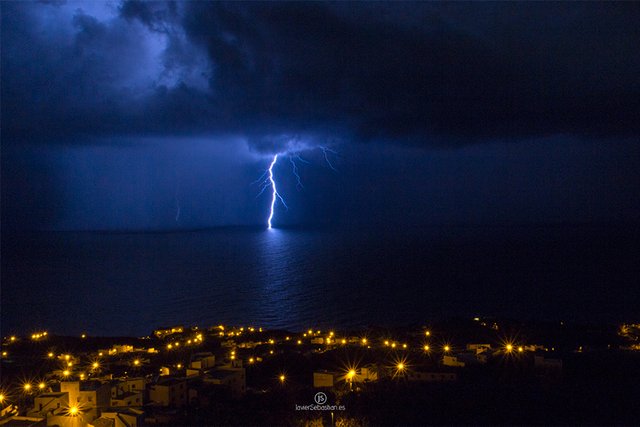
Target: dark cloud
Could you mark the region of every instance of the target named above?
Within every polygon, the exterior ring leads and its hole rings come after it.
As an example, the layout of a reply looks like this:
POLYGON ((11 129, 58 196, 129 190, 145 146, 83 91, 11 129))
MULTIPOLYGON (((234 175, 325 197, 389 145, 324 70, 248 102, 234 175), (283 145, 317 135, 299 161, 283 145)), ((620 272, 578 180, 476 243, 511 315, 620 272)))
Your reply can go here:
POLYGON ((246 136, 258 151, 281 149, 293 140, 308 144, 324 144, 333 139, 380 140, 421 145, 449 145, 499 139, 517 139, 558 134, 585 136, 634 137, 640 134, 640 25, 640 6, 636 3, 433 4, 429 3, 365 4, 301 3, 125 2, 116 7, 86 3, 3 3, 2 10, 2 131, 5 140, 87 141, 97 137, 132 135, 195 135, 232 134, 246 136))

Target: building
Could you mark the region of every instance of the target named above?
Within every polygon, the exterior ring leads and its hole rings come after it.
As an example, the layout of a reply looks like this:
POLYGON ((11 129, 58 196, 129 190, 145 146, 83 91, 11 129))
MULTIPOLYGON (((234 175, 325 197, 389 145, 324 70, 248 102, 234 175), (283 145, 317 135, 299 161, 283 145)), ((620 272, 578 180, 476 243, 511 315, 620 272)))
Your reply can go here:
POLYGON ((143 377, 134 377, 132 378, 126 378, 117 380, 112 383, 111 390, 111 397, 117 397, 117 395, 124 393, 135 392, 139 392, 144 391, 146 386, 147 380, 143 377))
POLYGON ((445 355, 444 355, 442 361, 443 365, 453 367, 464 367, 465 363, 459 360, 457 356, 445 355))
POLYGON ((109 408, 102 411, 101 416, 92 423, 96 427, 136 427, 143 424, 144 411, 131 408, 109 408))
POLYGON ((488 352, 492 349, 490 344, 483 344, 473 343, 471 344, 467 344, 466 348, 468 351, 472 351, 476 353, 477 354, 488 352))
POLYGON ((28 415, 34 417, 42 417, 46 418, 48 414, 52 414, 57 410, 61 408, 69 408, 69 394, 66 392, 57 392, 55 393, 46 393, 36 396, 34 400, 34 406, 32 410, 28 412, 28 415))
POLYGON ((144 394, 142 390, 138 392, 126 392, 121 394, 116 397, 112 397, 110 403, 111 407, 138 407, 143 406, 144 402, 144 394))
POLYGON ((184 332, 184 326, 182 325, 177 325, 179 326, 175 326, 167 328, 160 328, 156 330, 153 332, 155 336, 159 338, 163 338, 170 335, 182 333, 184 332))
POLYGON ((316 388, 331 388, 335 386, 341 379, 344 379, 344 373, 340 373, 335 371, 330 371, 324 370, 324 371, 313 372, 313 386, 316 388))
POLYGON ((246 392, 246 372, 244 368, 240 367, 225 367, 213 370, 207 373, 204 378, 205 383, 219 385, 223 386, 229 389, 233 397, 241 397, 246 392))
POLYGON ((163 406, 181 407, 186 405, 188 402, 188 392, 186 379, 176 378, 161 378, 158 382, 149 386, 149 400, 163 406))
POLYGON ((68 398, 69 406, 80 406, 84 408, 101 408, 110 406, 111 392, 111 388, 109 384, 94 380, 89 381, 64 381, 60 383, 60 391, 68 393, 68 398))
POLYGON ((215 356, 210 352, 201 352, 193 355, 190 363, 189 368, 195 370, 200 370, 200 371, 212 368, 215 366, 215 356))

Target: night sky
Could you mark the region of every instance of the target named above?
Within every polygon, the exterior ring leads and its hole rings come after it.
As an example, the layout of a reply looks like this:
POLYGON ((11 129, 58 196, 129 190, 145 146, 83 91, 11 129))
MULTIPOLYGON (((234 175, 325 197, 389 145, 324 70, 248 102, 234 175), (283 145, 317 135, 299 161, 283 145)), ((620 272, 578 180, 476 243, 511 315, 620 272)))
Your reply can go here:
POLYGON ((626 222, 640 220, 640 3, 327 3, 169 3, 43 1, 1 3, 2 229, 103 230, 141 230, 265 224, 270 200, 255 184, 274 154, 283 153, 274 171, 290 210, 278 209, 275 225, 503 224, 541 222, 626 222), (307 163, 297 160, 304 188, 297 188, 287 154, 299 154, 307 163), (320 146, 332 149, 327 154, 334 170, 326 162, 320 146))

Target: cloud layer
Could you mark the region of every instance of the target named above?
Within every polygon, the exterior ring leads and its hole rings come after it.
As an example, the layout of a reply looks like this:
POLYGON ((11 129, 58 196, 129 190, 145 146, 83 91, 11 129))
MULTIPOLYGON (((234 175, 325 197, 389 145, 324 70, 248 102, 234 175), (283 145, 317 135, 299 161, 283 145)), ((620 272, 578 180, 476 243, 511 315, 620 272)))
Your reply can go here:
POLYGON ((233 135, 245 137, 257 151, 280 151, 292 143, 322 145, 336 140, 377 141, 428 146, 517 139, 562 134, 579 136, 634 137, 640 135, 640 26, 640 8, 636 3, 429 4, 232 3, 202 2, 174 3, 15 3, 2 4, 2 128, 4 141, 88 142, 116 136, 155 135, 233 135))

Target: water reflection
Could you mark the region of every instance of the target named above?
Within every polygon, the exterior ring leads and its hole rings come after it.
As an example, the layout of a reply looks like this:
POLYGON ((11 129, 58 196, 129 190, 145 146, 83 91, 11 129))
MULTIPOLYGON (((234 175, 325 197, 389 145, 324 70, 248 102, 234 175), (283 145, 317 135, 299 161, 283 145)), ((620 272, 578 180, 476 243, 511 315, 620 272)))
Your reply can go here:
POLYGON ((292 276, 293 272, 289 267, 291 263, 296 263, 297 252, 291 247, 294 241, 290 236, 289 231, 271 228, 266 230, 259 246, 260 271, 262 272, 260 294, 260 304, 259 317, 266 323, 284 327, 292 322, 298 323, 300 320, 299 303, 300 294, 296 289, 297 278, 292 276))

